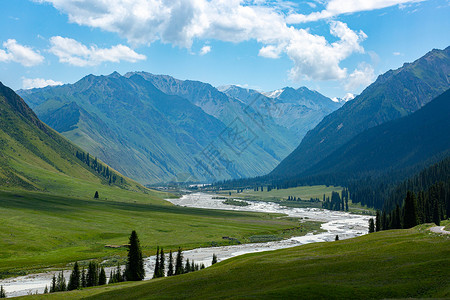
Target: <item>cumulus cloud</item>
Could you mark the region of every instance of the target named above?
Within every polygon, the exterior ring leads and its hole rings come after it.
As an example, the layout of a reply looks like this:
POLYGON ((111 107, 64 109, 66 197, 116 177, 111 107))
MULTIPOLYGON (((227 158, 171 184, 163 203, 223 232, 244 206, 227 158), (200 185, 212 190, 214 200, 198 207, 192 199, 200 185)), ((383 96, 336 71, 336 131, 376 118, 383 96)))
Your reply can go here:
POLYGON ((37 65, 44 61, 44 57, 36 51, 29 47, 21 45, 14 39, 9 39, 3 43, 4 50, 0 48, 0 62, 16 62, 21 64, 24 66, 29 67, 37 65))
POLYGON ((356 69, 349 75, 347 81, 345 85, 346 90, 352 91, 362 86, 363 87, 367 86, 372 83, 375 79, 375 74, 374 70, 372 66, 366 63, 360 63, 356 69))
POLYGON ((73 39, 59 36, 55 36, 50 39, 51 47, 49 51, 58 57, 60 62, 76 66, 92 66, 97 65, 103 62, 119 62, 123 60, 130 62, 136 62, 140 60, 145 60, 147 56, 138 53, 126 46, 120 44, 109 48, 99 48, 94 45, 88 47, 81 43, 73 39))
POLYGON ((210 52, 211 50, 211 46, 207 45, 206 45, 202 47, 199 54, 202 55, 204 55, 210 52))
POLYGON ((424 0, 330 0, 326 5, 325 9, 319 12, 314 12, 310 14, 306 15, 295 13, 290 14, 287 18, 287 22, 291 24, 310 22, 325 19, 331 18, 342 14, 346 14, 359 12, 364 11, 369 11, 388 7, 396 5, 403 7, 403 4, 426 1, 424 0))
POLYGON ((35 79, 27 78, 22 78, 23 81, 22 84, 23 89, 42 88, 48 86, 52 86, 63 85, 63 83, 59 81, 55 81, 50 79, 47 80, 42 78, 33 78, 35 79))

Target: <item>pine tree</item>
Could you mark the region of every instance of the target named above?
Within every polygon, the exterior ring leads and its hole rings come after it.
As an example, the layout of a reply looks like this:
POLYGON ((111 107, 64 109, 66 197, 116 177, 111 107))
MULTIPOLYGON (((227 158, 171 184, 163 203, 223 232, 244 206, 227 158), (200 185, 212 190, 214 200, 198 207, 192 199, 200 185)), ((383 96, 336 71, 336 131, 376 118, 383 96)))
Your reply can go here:
POLYGON ((414 193, 410 191, 408 191, 404 202, 403 213, 403 228, 406 229, 411 228, 417 225, 418 221, 417 207, 416 198, 414 193))
POLYGON ((115 283, 115 274, 111 269, 110 274, 110 275, 108 283, 109 284, 115 283))
POLYGON ((56 275, 54 274, 52 278, 51 286, 50 289, 50 293, 52 293, 56 292, 57 287, 56 286, 56 275))
POLYGON ((337 234, 335 237, 335 241, 339 241, 339 236, 337 234))
POLYGON ((169 254, 169 260, 167 276, 172 276, 174 275, 174 271, 173 268, 174 268, 173 264, 173 260, 172 251, 170 251, 169 254))
POLYGON ((378 209, 376 212, 375 227, 375 231, 381 231, 381 217, 380 212, 378 209))
POLYGON ((200 269, 205 269, 205 265, 202 263, 200 267, 200 269))
POLYGON ((80 286, 80 272, 79 267, 77 262, 75 262, 72 272, 70 276, 67 288, 68 291, 74 290, 79 288, 80 286))
POLYGON ((157 248, 155 267, 154 271, 153 278, 158 278, 159 276, 159 268, 160 270, 159 261, 160 263, 159 254, 159 246, 157 246, 157 248))
POLYGON ((164 252, 163 248, 161 248, 160 255, 160 260, 159 264, 158 277, 164 277, 165 275, 165 259, 164 252))
POLYGON ((369 233, 371 233, 375 232, 375 227, 373 218, 370 218, 369 221, 369 233))
POLYGON ((183 274, 184 269, 183 268, 183 259, 182 252, 181 248, 179 248, 177 254, 175 268, 175 275, 183 274))
POLYGON ((86 272, 84 268, 83 269, 81 275, 81 287, 87 287, 86 272))
POLYGON ((61 271, 57 278, 56 287, 55 291, 66 291, 66 282, 64 276, 63 271, 61 271))
POLYGON ((94 195, 94 198, 97 199, 99 198, 99 194, 97 190, 94 195))
POLYGON ((87 273, 86 280, 87 287, 97 286, 98 284, 98 267, 97 263, 91 261, 89 264, 87 273))
POLYGON ((47 285, 46 285, 43 293, 46 294, 49 292, 48 289, 47 285))
POLYGON ((144 265, 143 260, 142 253, 140 247, 140 243, 136 231, 133 230, 130 237, 129 241, 128 258, 126 266, 125 273, 126 280, 131 281, 139 281, 144 279, 145 275, 144 265))
POLYGON ((216 257, 215 253, 213 253, 212 264, 212 265, 217 263, 217 255, 216 257))
POLYGON ((3 287, 4 286, 0 286, 0 298, 6 298, 6 293, 3 287))
POLYGON ((105 271, 103 267, 101 267, 101 268, 98 280, 98 285, 105 285, 106 283, 106 276, 105 271))
POLYGON ((184 273, 189 273, 191 270, 190 266, 191 267, 189 260, 190 259, 186 259, 186 263, 184 269, 184 273))
POLYGON ((121 272, 121 268, 119 263, 118 263, 115 275, 116 279, 115 277, 115 282, 120 282, 124 281, 124 279, 121 272))

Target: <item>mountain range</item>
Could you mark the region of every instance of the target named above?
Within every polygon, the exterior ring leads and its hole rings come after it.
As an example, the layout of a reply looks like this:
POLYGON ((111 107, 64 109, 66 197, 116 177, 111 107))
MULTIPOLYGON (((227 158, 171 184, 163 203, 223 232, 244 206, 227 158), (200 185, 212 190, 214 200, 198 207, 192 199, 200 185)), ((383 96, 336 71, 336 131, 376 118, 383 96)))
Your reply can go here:
MULTIPOLYGON (((443 50, 434 49, 412 63, 406 63, 400 68, 396 70, 391 70, 380 76, 358 96, 347 102, 340 108, 327 116, 313 129, 306 134, 298 147, 275 168, 269 175, 274 178, 298 176, 322 161, 349 142, 354 137, 368 129, 392 120, 406 116, 416 111, 450 88, 450 46, 443 50)), ((345 149, 351 149, 352 145, 347 145, 345 149)), ((352 160, 357 159, 353 157, 345 157, 352 160)))
POLYGON ((287 87, 275 97, 268 97, 259 92, 251 90, 242 90, 240 95, 232 93, 233 86, 221 91, 209 84, 197 81, 180 80, 164 75, 155 75, 143 72, 131 72, 124 75, 115 72, 107 76, 88 75, 74 84, 18 91, 41 120, 87 151, 104 161, 123 174, 144 184, 154 184, 170 181, 205 181, 256 176, 267 173, 292 151, 306 132, 313 127, 326 115, 342 105, 314 91, 303 88, 296 90, 287 87))

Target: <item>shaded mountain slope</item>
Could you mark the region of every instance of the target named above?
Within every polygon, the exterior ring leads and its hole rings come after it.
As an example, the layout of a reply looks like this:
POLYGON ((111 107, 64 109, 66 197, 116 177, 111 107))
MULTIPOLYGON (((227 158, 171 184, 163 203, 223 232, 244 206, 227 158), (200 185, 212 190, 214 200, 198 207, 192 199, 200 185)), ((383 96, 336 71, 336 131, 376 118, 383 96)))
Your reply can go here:
POLYGON ((414 62, 405 64, 399 69, 389 71, 382 75, 359 95, 339 109, 324 118, 314 129, 307 133, 298 147, 269 174, 276 176, 292 176, 303 172, 329 155, 335 150, 363 131, 376 125, 405 116, 417 110, 450 87, 450 46, 444 50, 433 50, 414 62))
POLYGON ((355 137, 308 170, 305 174, 359 174, 369 172, 385 172, 410 167, 450 150, 450 90, 448 90, 417 111, 405 117, 376 126, 365 131, 355 137))

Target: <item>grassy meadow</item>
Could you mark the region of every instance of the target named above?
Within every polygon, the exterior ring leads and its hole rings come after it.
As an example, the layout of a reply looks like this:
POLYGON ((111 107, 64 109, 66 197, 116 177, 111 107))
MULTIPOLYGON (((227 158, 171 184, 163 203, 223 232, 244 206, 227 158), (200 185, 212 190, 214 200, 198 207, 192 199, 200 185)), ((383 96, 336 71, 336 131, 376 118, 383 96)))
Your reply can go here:
MULTIPOLYGON (((115 187, 99 186, 80 186, 80 190, 89 190, 90 196, 79 197, 45 193, 18 191, 0 191, 0 198, 0 275, 4 277, 18 275, 51 267, 55 268, 63 267, 70 262, 91 259, 121 258, 127 254, 124 248, 114 249, 106 248, 105 245, 125 245, 132 229, 138 232, 145 255, 154 254, 157 244, 167 249, 177 249, 179 245, 186 249, 195 247, 228 244, 222 237, 229 236, 245 242, 255 235, 268 235, 285 234, 286 229, 299 227, 298 220, 285 219, 273 214, 236 212, 185 208, 175 206, 163 200, 163 194, 151 191, 145 192, 132 192, 115 187), (93 199, 94 190, 99 190, 100 199, 93 199)), ((308 229, 319 229, 319 223, 310 223, 308 229)), ((68 194, 84 194, 75 187, 68 194)), ((301 233, 297 230, 291 234, 305 234, 306 230, 301 233)))
MULTIPOLYGON (((273 189, 268 192, 266 186, 264 186, 264 191, 255 191, 252 189, 246 189, 239 193, 235 190, 223 190, 216 193, 227 197, 228 196, 234 197, 250 201, 265 201, 278 203, 290 207, 311 207, 322 208, 322 202, 309 202, 310 198, 317 198, 322 201, 324 195, 331 198, 331 194, 333 191, 341 194, 343 188, 338 186, 315 185, 317 186, 303 186, 285 189, 278 189, 280 190, 273 189), (289 196, 300 198, 303 201, 289 201, 287 200, 289 196)), ((360 214, 374 214, 375 210, 372 208, 368 208, 357 203, 352 203, 350 199, 349 204, 349 211, 360 214)))
POLYGON ((112 299, 287 299, 371 299, 394 298, 450 298, 450 283, 448 276, 450 269, 450 237, 430 233, 425 224, 412 229, 383 231, 347 240, 310 244, 287 249, 244 255, 227 260, 201 271, 168 278, 157 279, 146 282, 124 283, 59 294, 29 296, 29 299, 112 299))

